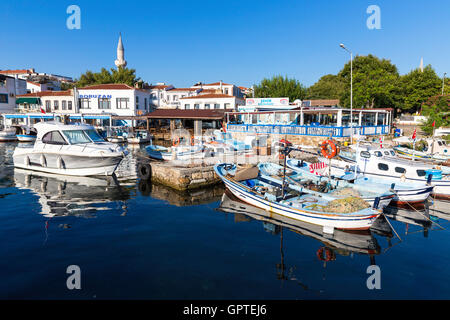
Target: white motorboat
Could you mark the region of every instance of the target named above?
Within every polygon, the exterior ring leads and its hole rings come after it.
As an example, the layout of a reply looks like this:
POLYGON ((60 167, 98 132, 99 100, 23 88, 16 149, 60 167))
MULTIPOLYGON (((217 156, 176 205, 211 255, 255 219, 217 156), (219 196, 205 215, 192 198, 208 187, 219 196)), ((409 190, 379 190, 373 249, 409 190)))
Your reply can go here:
POLYGON ((68 125, 55 122, 42 122, 34 126, 37 131, 37 138, 34 146, 22 147, 16 147, 13 156, 14 166, 20 168, 51 173, 79 176, 112 175, 119 164, 127 152, 122 148, 114 144, 105 141, 97 132, 94 127, 89 125, 73 124, 68 125))

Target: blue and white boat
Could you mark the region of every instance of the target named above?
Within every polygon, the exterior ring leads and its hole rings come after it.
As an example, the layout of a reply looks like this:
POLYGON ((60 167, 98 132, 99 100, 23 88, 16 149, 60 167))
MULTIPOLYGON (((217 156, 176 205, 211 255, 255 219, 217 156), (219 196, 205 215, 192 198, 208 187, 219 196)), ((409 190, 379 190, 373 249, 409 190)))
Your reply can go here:
POLYGON ((22 125, 18 126, 14 126, 16 129, 16 136, 18 141, 21 142, 33 142, 36 140, 37 136, 37 130, 31 127, 25 125, 22 125))
MULTIPOLYGON (((292 188, 301 192, 308 193, 320 196, 330 200, 347 198, 350 195, 358 196, 368 203, 373 206, 377 198, 379 198, 379 207, 383 208, 389 205, 395 194, 390 190, 389 186, 370 186, 363 184, 354 184, 344 180, 331 179, 326 176, 319 176, 309 172, 308 166, 303 163, 301 167, 297 167, 301 162, 296 165, 292 164, 295 160, 289 159, 289 168, 286 169, 286 177, 292 188)), ((266 178, 272 181, 278 181, 281 186, 284 167, 270 162, 265 162, 258 165, 262 177, 266 178)))
POLYGON ((159 160, 164 160, 168 161, 171 160, 184 160, 204 158, 205 154, 203 151, 203 146, 199 145, 189 146, 179 146, 165 147, 151 144, 145 148, 147 153, 151 158, 159 160))
POLYGON ((216 173, 224 183, 231 193, 241 200, 259 208, 285 216, 294 219, 322 226, 324 232, 331 233, 336 229, 368 230, 381 213, 381 209, 377 209, 369 207, 353 212, 347 213, 340 213, 323 211, 330 202, 322 197, 315 196, 308 193, 294 192, 285 192, 285 188, 280 187, 264 181, 260 176, 258 167, 247 168, 241 171, 237 170, 237 165, 222 163, 215 165, 214 169, 216 173))
POLYGON ((215 130, 214 133, 214 141, 228 145, 232 146, 235 150, 236 151, 240 152, 244 151, 247 152, 252 151, 252 145, 244 142, 233 139, 232 135, 229 133, 223 132, 219 130, 215 130))

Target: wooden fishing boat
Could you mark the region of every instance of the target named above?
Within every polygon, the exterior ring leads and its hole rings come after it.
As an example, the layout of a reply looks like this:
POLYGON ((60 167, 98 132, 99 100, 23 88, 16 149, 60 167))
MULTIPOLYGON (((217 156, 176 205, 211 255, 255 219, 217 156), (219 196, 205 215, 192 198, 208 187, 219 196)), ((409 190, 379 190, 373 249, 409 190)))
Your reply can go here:
MULTIPOLYGON (((379 207, 383 208, 389 205, 394 196, 394 192, 390 191, 388 186, 371 187, 363 184, 354 184, 344 180, 339 180, 323 176, 316 175, 310 172, 306 164, 299 166, 302 162, 298 162, 294 165, 295 160, 289 159, 289 167, 286 171, 286 177, 292 188, 301 192, 309 193, 327 198, 331 200, 338 199, 343 199, 351 195, 360 197, 373 206, 377 198, 379 199, 379 207)), ((283 167, 273 163, 266 162, 257 164, 262 176, 282 184, 283 167)))
POLYGON ((324 232, 333 233, 335 228, 340 229, 365 230, 369 228, 381 213, 381 209, 367 207, 357 211, 346 213, 341 213, 322 211, 331 201, 306 193, 301 193, 290 188, 290 184, 281 188, 266 181, 260 177, 258 167, 247 168, 241 171, 237 169, 236 165, 230 164, 223 163, 213 166, 216 173, 230 191, 239 199, 257 207, 266 210, 291 218, 310 223, 322 226, 324 232))

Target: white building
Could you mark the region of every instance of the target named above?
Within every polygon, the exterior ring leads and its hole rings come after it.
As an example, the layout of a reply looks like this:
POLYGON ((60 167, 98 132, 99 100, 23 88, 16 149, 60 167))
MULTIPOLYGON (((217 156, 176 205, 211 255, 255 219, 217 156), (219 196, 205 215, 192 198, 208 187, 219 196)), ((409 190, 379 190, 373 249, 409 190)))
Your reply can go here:
POLYGON ((7 76, 0 74, 0 113, 13 112, 15 108, 16 104, 16 96, 22 94, 26 93, 26 81, 18 78, 14 77, 7 76))
POLYGON ((211 94, 202 94, 194 96, 186 97, 179 99, 181 104, 180 109, 188 110, 191 109, 219 109, 236 110, 239 106, 244 104, 244 100, 240 98, 233 96, 222 94, 213 93, 211 94))
POLYGON ((223 83, 223 81, 219 81, 214 83, 204 84, 200 82, 195 84, 192 88, 200 88, 204 89, 215 90, 216 93, 219 93, 232 96, 243 99, 244 98, 244 94, 241 88, 232 84, 223 83))
POLYGON ((81 113, 109 113, 121 116, 134 116, 147 114, 150 110, 150 94, 147 90, 135 88, 125 84, 100 84, 77 89, 78 99, 78 111, 81 113))
POLYGON ((146 90, 135 88, 125 84, 102 84, 100 85, 94 85, 81 88, 62 91, 44 91, 26 94, 18 96, 24 101, 19 106, 18 111, 23 112, 40 112, 40 106, 47 113, 76 114, 109 114, 123 116, 130 116, 143 115, 149 112, 150 104, 150 93, 146 90))

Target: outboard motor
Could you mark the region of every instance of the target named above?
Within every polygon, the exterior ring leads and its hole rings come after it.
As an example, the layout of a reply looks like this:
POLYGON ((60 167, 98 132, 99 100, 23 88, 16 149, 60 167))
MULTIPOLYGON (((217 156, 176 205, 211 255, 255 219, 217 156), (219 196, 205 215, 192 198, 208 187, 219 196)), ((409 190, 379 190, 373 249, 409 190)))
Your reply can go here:
POLYGON ((380 197, 376 197, 374 201, 373 208, 374 209, 378 209, 380 201, 380 197))

